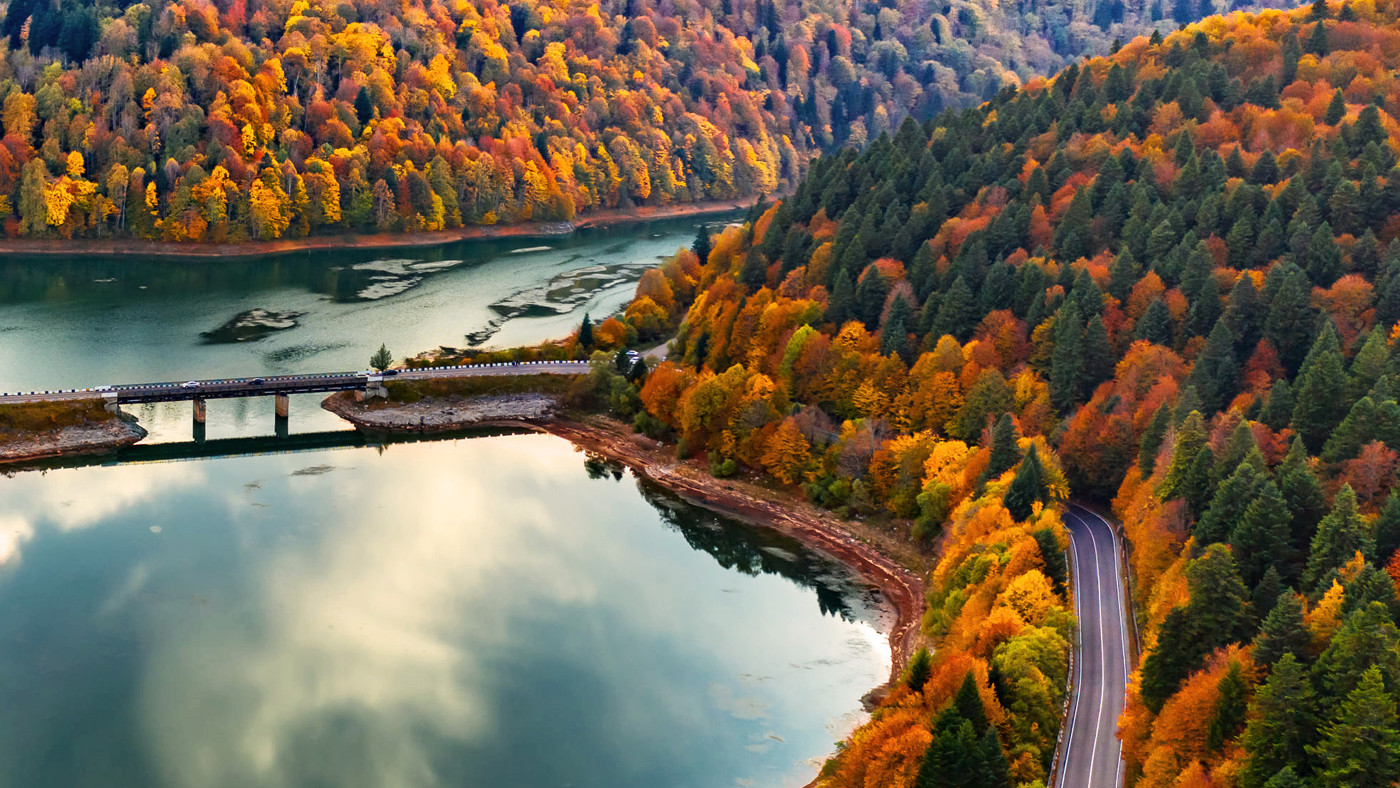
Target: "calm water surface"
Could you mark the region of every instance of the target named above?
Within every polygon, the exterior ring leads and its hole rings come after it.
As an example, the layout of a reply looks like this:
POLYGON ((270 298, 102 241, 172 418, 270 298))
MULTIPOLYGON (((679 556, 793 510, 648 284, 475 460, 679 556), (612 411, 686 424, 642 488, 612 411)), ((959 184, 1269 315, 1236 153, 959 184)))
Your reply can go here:
POLYGON ((308 452, 24 472, 0 482, 0 786, 29 788, 105 786, 405 786, 680 788, 800 785, 857 719, 860 695, 888 675, 889 654, 874 626, 872 595, 838 566, 773 533, 719 520, 586 459, 563 440, 543 435, 515 435, 308 452))
MULTIPOLYGON (((595 316, 610 314, 626 303, 642 270, 692 242, 699 220, 675 220, 581 232, 566 238, 469 241, 426 250, 306 252, 243 260, 147 261, 136 259, 0 258, 0 391, 87 387, 111 383, 361 369, 382 342, 399 356, 443 346, 467 347, 472 333, 486 346, 512 347, 568 335, 588 310, 595 316), (296 314, 297 326, 254 341, 214 343, 202 335, 253 309, 296 314)), ((705 217, 708 223, 723 223, 726 218, 705 217)))

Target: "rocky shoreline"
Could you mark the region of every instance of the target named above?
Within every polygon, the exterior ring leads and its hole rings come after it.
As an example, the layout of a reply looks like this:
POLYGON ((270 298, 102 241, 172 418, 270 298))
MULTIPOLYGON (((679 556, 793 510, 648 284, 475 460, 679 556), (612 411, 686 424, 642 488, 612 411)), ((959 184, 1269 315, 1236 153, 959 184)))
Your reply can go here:
POLYGON ((365 403, 357 402, 351 393, 343 392, 327 397, 322 403, 322 407, 354 425, 357 429, 378 433, 426 433, 455 431, 470 427, 509 421, 537 421, 551 417, 558 405, 557 397, 545 394, 516 394, 426 399, 411 403, 396 403, 386 406, 383 400, 371 400, 365 403))
POLYGON ((57 457, 102 454, 135 444, 147 436, 147 431, 134 421, 121 418, 115 418, 104 421, 63 427, 41 433, 28 433, 22 436, 0 440, 0 464, 14 464, 49 459, 57 457))

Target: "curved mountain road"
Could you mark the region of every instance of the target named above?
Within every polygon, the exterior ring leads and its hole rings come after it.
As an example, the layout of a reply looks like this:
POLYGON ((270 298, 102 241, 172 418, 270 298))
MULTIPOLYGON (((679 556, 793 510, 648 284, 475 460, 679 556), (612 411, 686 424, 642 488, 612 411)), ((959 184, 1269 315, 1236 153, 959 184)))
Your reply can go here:
POLYGON ((1118 718, 1123 710, 1130 667, 1126 605, 1127 598, 1121 573, 1122 561, 1119 539, 1113 527, 1094 511, 1069 503, 1064 518, 1070 535, 1079 641, 1072 679, 1074 692, 1066 731, 1063 737, 1060 768, 1055 785, 1059 788, 1116 788, 1123 783, 1123 762, 1117 732, 1118 718))

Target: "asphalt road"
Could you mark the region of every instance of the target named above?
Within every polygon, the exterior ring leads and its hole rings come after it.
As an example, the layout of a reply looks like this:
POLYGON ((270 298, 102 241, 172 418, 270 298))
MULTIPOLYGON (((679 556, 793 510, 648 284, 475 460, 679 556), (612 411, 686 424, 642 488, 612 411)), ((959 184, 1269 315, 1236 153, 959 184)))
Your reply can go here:
POLYGON ((1115 788, 1122 784, 1123 766, 1116 725, 1124 706, 1130 663, 1126 614, 1126 595, 1120 573, 1121 562, 1120 545, 1116 533, 1102 517, 1089 510, 1070 503, 1064 519, 1070 533, 1076 608, 1079 624, 1079 642, 1072 678, 1074 689, 1056 788, 1115 788))
MULTIPOLYGON (((364 389, 372 379, 377 385, 380 375, 367 371, 314 374, 230 378, 176 382, 117 384, 81 389, 0 393, 0 405, 114 397, 121 403, 265 396, 282 393, 323 392, 364 389)), ((390 376, 383 376, 384 380, 411 380, 532 374, 586 374, 590 363, 582 361, 487 364, 402 370, 390 376)))

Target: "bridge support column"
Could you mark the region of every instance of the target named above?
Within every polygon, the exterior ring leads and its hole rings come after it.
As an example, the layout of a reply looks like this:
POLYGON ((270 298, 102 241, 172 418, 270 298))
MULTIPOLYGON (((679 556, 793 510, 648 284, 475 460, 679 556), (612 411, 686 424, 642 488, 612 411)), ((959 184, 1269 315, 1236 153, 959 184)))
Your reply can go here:
POLYGON ((285 394, 277 394, 275 397, 275 414, 277 418, 285 420, 289 417, 289 396, 285 394))
POLYGON ((193 419, 195 424, 202 425, 206 424, 207 414, 207 409, 206 400, 198 398, 192 400, 193 410, 193 419))
POLYGON ((361 402, 378 397, 387 398, 388 394, 387 388, 381 385, 369 385, 363 390, 358 390, 354 391, 354 401, 361 402))

